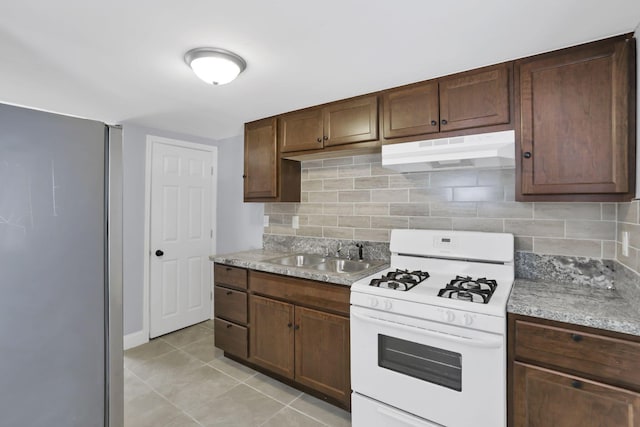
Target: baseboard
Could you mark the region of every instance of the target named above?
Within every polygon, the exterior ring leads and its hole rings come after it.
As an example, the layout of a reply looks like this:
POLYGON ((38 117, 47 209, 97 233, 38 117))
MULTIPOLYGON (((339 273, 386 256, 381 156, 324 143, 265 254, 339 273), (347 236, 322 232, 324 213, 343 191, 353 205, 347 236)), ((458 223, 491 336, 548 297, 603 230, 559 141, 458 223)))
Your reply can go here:
POLYGON ((148 335, 143 332, 145 331, 142 330, 123 336, 123 349, 126 350, 147 343, 149 340, 148 335))

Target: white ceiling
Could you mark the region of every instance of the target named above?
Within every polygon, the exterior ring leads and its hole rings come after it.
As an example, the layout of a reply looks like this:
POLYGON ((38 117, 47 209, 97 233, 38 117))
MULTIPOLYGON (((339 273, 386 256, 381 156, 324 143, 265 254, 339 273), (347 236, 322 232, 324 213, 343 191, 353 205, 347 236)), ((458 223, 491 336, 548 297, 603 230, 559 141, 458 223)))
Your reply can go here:
POLYGON ((94 0, 3 0, 0 15, 0 101, 115 123, 129 123, 216 139, 240 134, 244 122, 288 111, 581 43, 635 30, 640 22, 640 0, 469 0, 447 1, 415 0, 226 0, 115 0, 98 2, 94 0), (249 67, 236 81, 224 86, 208 86, 197 78, 183 62, 184 52, 199 46, 223 47, 244 57, 249 67))

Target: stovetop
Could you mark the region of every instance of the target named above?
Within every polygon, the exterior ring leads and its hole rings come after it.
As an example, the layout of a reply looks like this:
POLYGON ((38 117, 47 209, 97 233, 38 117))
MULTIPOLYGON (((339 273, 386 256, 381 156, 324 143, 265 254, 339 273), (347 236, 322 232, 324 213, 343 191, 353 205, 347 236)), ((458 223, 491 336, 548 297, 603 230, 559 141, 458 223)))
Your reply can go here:
MULTIPOLYGON (((490 264, 464 261, 402 257, 392 259, 391 267, 354 283, 351 287, 352 294, 359 293, 382 297, 389 301, 400 300, 418 304, 425 304, 438 307, 463 310, 467 312, 488 314, 505 318, 506 306, 514 280, 513 265, 490 264), (393 286, 394 280, 383 280, 384 277, 402 277, 406 275, 405 271, 412 273, 420 270, 425 277, 419 281, 411 279, 405 291, 405 285, 399 284, 397 289, 393 286), (463 291, 462 298, 457 297, 463 291), (386 284, 392 282, 392 287, 386 284)), ((416 314, 424 309, 416 308, 416 314)))

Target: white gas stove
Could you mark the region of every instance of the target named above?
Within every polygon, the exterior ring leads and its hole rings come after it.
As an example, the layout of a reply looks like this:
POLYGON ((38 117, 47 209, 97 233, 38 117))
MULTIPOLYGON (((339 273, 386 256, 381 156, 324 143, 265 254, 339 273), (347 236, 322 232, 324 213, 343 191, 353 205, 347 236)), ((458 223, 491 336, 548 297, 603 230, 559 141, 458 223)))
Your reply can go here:
POLYGON ((351 288, 351 328, 352 418, 353 426, 442 426, 455 427, 478 426, 504 427, 506 423, 506 306, 514 281, 514 242, 512 234, 423 230, 392 230, 390 243, 391 257, 390 268, 354 283, 351 288))

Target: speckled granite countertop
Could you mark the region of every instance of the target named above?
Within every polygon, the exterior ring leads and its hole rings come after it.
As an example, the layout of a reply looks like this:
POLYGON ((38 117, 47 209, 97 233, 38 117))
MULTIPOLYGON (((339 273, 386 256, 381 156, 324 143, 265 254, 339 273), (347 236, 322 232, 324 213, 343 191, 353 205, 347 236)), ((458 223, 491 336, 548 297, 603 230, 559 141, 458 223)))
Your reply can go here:
POLYGON ((640 336, 640 311, 624 298, 619 290, 610 290, 581 284, 569 283, 560 283, 548 281, 536 281, 521 279, 516 279, 507 308, 508 313, 519 314, 607 330, 640 336))
POLYGON ((360 279, 371 275, 388 267, 388 263, 381 261, 370 261, 372 267, 357 273, 335 273, 315 270, 308 268, 285 266, 269 263, 265 261, 283 256, 292 255, 289 253, 259 249, 255 250, 245 251, 229 254, 210 256, 210 260, 218 263, 260 271, 291 276, 313 280, 349 286, 354 282, 360 279))

